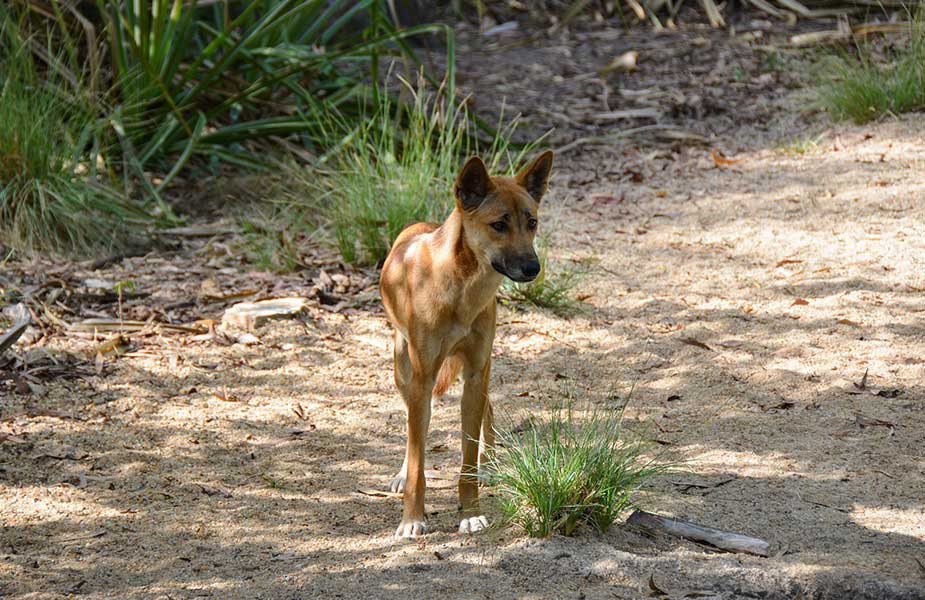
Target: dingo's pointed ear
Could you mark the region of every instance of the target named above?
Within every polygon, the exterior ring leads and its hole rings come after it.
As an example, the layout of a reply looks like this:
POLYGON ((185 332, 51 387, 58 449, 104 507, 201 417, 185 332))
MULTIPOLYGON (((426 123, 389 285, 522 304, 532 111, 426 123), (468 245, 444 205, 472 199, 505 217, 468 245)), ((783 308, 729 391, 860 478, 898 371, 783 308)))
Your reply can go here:
POLYGON ((519 185, 526 189, 529 194, 539 203, 547 190, 547 184, 553 163, 553 152, 547 150, 534 159, 530 165, 517 174, 516 181, 519 185))
POLYGON ((471 156, 464 165, 457 178, 454 190, 455 196, 461 208, 468 211, 478 208, 492 189, 494 187, 484 163, 478 156, 471 156))

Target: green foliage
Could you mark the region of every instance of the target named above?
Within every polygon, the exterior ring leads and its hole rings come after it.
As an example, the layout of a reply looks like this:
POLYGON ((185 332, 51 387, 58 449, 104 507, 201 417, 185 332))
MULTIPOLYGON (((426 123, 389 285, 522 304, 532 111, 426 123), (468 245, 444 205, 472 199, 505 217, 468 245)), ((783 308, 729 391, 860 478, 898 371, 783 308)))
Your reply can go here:
POLYGON ((870 47, 859 47, 857 57, 840 56, 831 58, 827 67, 829 82, 822 87, 820 94, 822 103, 836 118, 849 119, 860 124, 877 118, 883 115, 925 110, 925 15, 921 14, 914 19, 908 43, 905 47, 897 51, 885 65, 876 60, 870 47))
POLYGON ((670 465, 648 455, 650 443, 624 431, 622 424, 622 410, 592 409, 581 418, 570 407, 557 410, 546 422, 531 421, 522 433, 498 432, 499 445, 488 466, 488 481, 495 485, 501 508, 508 520, 522 527, 531 537, 545 537, 557 531, 569 536, 583 523, 605 533, 633 501, 636 493, 652 477, 667 470, 670 465))
POLYGON ((115 101, 123 107, 120 122, 139 162, 146 166, 154 161, 170 169, 162 188, 189 159, 198 156, 211 161, 220 159, 247 166, 258 166, 262 163, 248 143, 273 136, 301 134, 308 145, 324 142, 311 136, 318 128, 307 117, 320 102, 356 118, 373 93, 368 76, 376 75, 381 55, 399 53, 414 64, 416 60, 405 39, 426 32, 442 32, 452 41, 452 31, 441 25, 422 26, 399 30, 382 13, 379 0, 252 0, 215 3, 202 7, 179 0, 154 0, 143 7, 137 2, 114 3, 100 0, 100 9, 105 13, 114 73, 115 101), (347 27, 356 17, 365 17, 370 25, 355 31, 347 27))
POLYGON ((97 119, 84 98, 73 92, 82 88, 79 81, 67 81, 61 72, 66 69, 67 56, 48 53, 44 73, 29 50, 30 46, 43 47, 39 38, 22 38, 18 24, 7 16, 0 21, 0 88, 0 236, 13 247, 27 250, 50 249, 65 252, 86 252, 95 247, 113 245, 127 235, 129 226, 153 220, 122 193, 110 187, 107 173, 98 171, 97 119))
POLYGON ((3 227, 12 245, 21 249, 80 249, 102 241, 114 245, 132 225, 174 219, 163 194, 179 173, 192 169, 212 169, 221 161, 255 169, 267 166, 267 145, 277 143, 321 154, 334 140, 326 135, 325 124, 312 119, 335 112, 348 128, 359 127, 380 101, 379 63, 388 56, 400 59, 407 65, 420 65, 407 40, 416 35, 436 32, 447 37, 447 96, 453 99, 454 51, 452 29, 442 24, 399 29, 386 17, 385 0, 232 0, 208 3, 167 0, 145 2, 97 0, 96 5, 52 0, 46 3, 16 2, 4 22, 4 37, 19 35, 21 39, 0 48, 4 103, 0 108, 0 207, 3 227), (128 201, 128 196, 144 199, 144 207, 128 201))
POLYGON ((549 310, 561 317, 570 317, 580 310, 581 304, 575 296, 575 289, 582 277, 581 273, 569 267, 558 266, 553 268, 549 256, 549 245, 548 238, 540 238, 537 244, 537 253, 541 267, 540 273, 533 281, 521 283, 505 279, 502 288, 502 301, 512 305, 527 305, 549 310))
MULTIPOLYGON (((377 107, 359 125, 330 112, 320 117, 332 151, 325 160, 326 167, 303 177, 314 194, 325 218, 330 224, 334 239, 345 261, 352 263, 373 264, 384 258, 392 242, 407 225, 417 222, 440 222, 453 208, 452 186, 463 159, 471 150, 470 122, 463 110, 455 110, 448 101, 445 87, 429 93, 422 78, 416 87, 402 80, 409 101, 397 103, 382 93, 377 107)), ((493 172, 506 167, 509 171, 521 161, 529 148, 516 149, 508 144, 509 135, 516 126, 516 120, 505 126, 500 126, 483 158, 493 172)))

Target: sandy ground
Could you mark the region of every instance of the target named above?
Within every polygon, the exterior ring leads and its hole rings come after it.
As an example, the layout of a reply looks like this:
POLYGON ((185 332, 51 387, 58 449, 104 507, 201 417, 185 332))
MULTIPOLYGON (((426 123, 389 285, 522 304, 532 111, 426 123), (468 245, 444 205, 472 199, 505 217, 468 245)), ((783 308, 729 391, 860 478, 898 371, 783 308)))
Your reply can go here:
MULTIPOLYGON (((559 404, 568 393, 578 401, 603 402, 633 390, 628 419, 647 424, 666 449, 685 461, 685 471, 664 477, 640 500, 646 509, 769 539, 775 551, 771 558, 715 553, 702 546, 618 527, 607 534, 531 541, 510 527, 471 537, 457 534, 454 474, 458 467, 458 388, 437 403, 430 438, 428 514, 433 533, 417 543, 391 539, 401 511, 398 498, 376 496, 399 466, 403 449, 403 408, 392 384, 389 329, 374 293, 375 272, 325 268, 339 277, 323 283, 354 306, 312 303, 304 319, 273 321, 254 330, 260 344, 248 345, 170 333, 134 338, 130 353, 96 366, 85 354, 95 342, 55 334, 35 346, 17 345, 17 355, 75 363, 83 375, 41 380, 31 395, 4 378, 0 398, 0 596, 25 600, 60 598, 627 598, 660 597, 739 598, 925 598, 925 391, 922 384, 925 365, 925 273, 925 123, 916 115, 862 128, 830 126, 807 153, 787 152, 763 138, 731 134, 718 138, 740 163, 718 167, 702 145, 660 150, 587 146, 560 155, 542 227, 552 229, 553 257, 586 271, 577 292, 587 297, 581 314, 567 321, 545 312, 500 310, 491 393, 501 423, 513 423, 559 404)), ((251 286, 268 295, 308 295, 321 278, 316 269, 281 277, 249 272, 220 236, 181 252, 125 259, 98 272, 81 265, 7 265, 6 279, 38 282, 134 279, 137 293, 151 293, 131 317, 146 319, 142 304, 162 319, 219 316, 223 305, 195 303, 197 290, 228 292, 251 286)))

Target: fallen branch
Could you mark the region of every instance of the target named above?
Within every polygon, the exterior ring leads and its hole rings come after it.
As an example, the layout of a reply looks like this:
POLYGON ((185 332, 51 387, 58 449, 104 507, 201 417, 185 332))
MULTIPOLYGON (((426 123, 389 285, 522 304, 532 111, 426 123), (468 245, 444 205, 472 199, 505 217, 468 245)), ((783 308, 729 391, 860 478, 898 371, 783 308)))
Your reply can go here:
POLYGON ((627 521, 628 524, 664 532, 670 535, 706 543, 726 551, 753 554, 765 557, 769 556, 770 544, 763 540, 736 533, 728 532, 638 510, 632 513, 627 521))

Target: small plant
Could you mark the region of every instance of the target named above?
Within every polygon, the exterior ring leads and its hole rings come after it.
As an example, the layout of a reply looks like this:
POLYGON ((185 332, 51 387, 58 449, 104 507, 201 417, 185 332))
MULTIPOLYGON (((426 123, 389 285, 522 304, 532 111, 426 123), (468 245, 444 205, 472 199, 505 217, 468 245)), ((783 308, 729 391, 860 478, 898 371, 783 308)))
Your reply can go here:
POLYGON ((876 59, 871 47, 860 47, 856 58, 844 56, 832 57, 827 67, 830 81, 820 90, 821 103, 837 118, 848 119, 860 124, 877 118, 883 115, 925 110, 925 14, 921 13, 913 19, 908 44, 891 57, 887 65, 876 59))
POLYGON ((133 292, 135 289, 135 283, 131 280, 123 280, 115 284, 114 288, 118 295, 118 309, 120 325, 120 329, 124 326, 123 309, 123 291, 133 292))
POLYGON ((669 464, 647 456, 651 443, 626 433, 622 425, 622 410, 598 408, 590 410, 583 419, 569 407, 557 410, 547 422, 530 421, 522 432, 498 432, 499 444, 488 466, 488 482, 495 484, 502 511, 510 521, 522 527, 531 537, 545 537, 557 531, 569 536, 583 523, 602 532, 607 531, 623 512, 632 505, 635 494, 653 476, 668 470, 669 464))
POLYGON ((311 224, 304 210, 296 207, 285 208, 276 203, 258 214, 243 216, 238 219, 242 232, 243 251, 248 260, 261 270, 279 273, 291 272, 303 264, 302 255, 302 241, 310 236, 317 228, 311 224))
POLYGON ((817 150, 823 137, 819 136, 809 136, 796 138, 789 142, 782 142, 779 146, 780 151, 790 154, 802 155, 817 150))
POLYGON ((570 268, 564 267, 553 269, 550 266, 548 238, 541 238, 538 242, 537 252, 541 267, 540 273, 533 281, 522 283, 505 280, 502 289, 502 301, 514 305, 523 304, 549 310, 560 317, 567 317, 575 314, 580 308, 580 301, 574 296, 574 291, 581 278, 581 273, 570 268))

